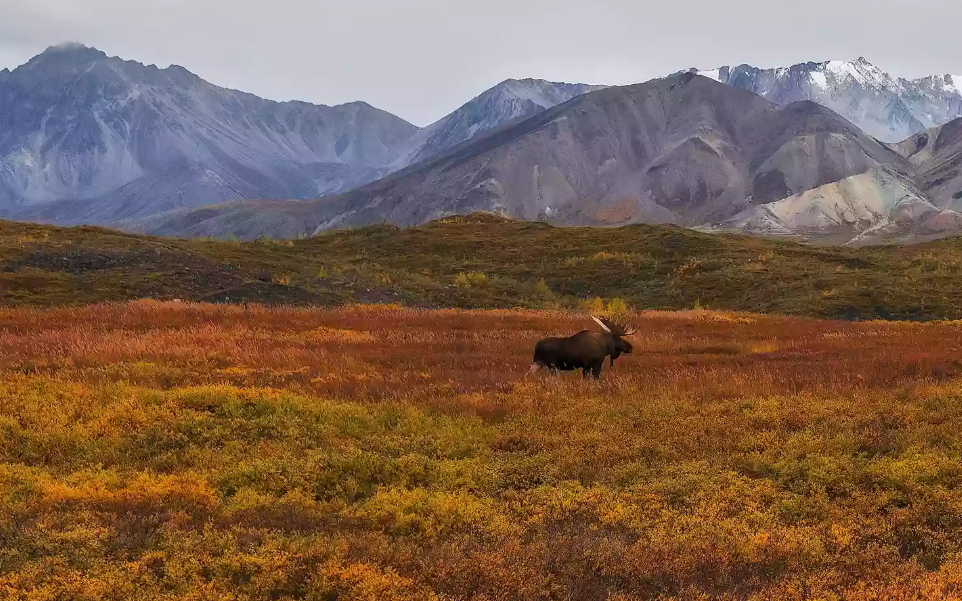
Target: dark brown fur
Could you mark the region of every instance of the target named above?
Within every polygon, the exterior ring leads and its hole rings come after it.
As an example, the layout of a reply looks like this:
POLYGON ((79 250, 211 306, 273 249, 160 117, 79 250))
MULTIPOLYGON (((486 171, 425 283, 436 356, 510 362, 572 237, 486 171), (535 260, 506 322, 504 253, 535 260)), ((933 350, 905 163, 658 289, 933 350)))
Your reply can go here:
POLYGON ((540 341, 536 346, 531 373, 547 368, 553 373, 581 369, 585 378, 590 374, 599 380, 606 358, 610 357, 610 365, 613 366, 615 360, 623 354, 631 354, 634 347, 622 337, 630 334, 626 329, 609 322, 605 322, 612 332, 594 331, 586 330, 567 338, 550 338, 540 341))

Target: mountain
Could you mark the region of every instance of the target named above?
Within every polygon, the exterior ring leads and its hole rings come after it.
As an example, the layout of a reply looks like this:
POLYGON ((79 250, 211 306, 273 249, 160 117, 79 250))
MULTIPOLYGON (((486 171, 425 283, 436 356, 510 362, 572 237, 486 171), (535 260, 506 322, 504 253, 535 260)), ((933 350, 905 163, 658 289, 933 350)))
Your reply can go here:
POLYGON ((882 220, 872 228, 860 235, 854 242, 867 243, 906 243, 956 234, 962 231, 962 117, 942 126, 930 129, 892 147, 915 166, 914 179, 930 206, 912 202, 914 208, 911 212, 901 211, 894 214, 892 219, 882 220))
POLYGON ((68 223, 97 223, 244 198, 313 198, 352 187, 381 166, 392 148, 418 131, 415 126, 361 102, 329 108, 300 102, 279 103, 218 87, 177 66, 164 69, 121 60, 81 45, 68 45, 51 48, 18 69, 0 75, 0 216, 68 223))
POLYGON ((578 96, 605 87, 580 84, 558 83, 535 79, 514 80, 510 79, 488 90, 437 122, 421 130, 395 151, 395 155, 388 164, 389 170, 394 171, 439 155, 472 138, 477 135, 500 127, 514 121, 526 119, 578 96))
POLYGON ((84 45, 70 44, 52 48, 14 71, 0 71, 0 217, 68 224, 98 224, 141 218, 171 210, 253 198, 303 200, 348 190, 450 149, 473 136, 531 116, 597 87, 531 80, 506 80, 424 130, 361 102, 331 108, 298 102, 278 103, 212 85, 178 66, 162 69, 112 57, 84 45))
POLYGON ((297 102, 278 103, 214 86, 178 66, 163 69, 118 59, 79 44, 52 48, 14 71, 0 70, 0 217, 68 224, 110 224, 130 230, 179 235, 304 236, 328 229, 387 222, 406 226, 478 210, 568 225, 667 223, 696 228, 858 243, 927 238, 962 229, 959 165, 951 119, 962 112, 962 99, 954 76, 935 76, 913 81, 895 78, 865 61, 808 63, 782 69, 720 68, 697 78, 692 71, 634 86, 613 88, 532 80, 506 80, 423 130, 361 102, 329 108, 297 102))
MULTIPOLYGON (((439 157, 352 192, 307 203, 251 203, 209 208, 202 212, 182 212, 127 226, 155 234, 301 237, 328 229, 386 222, 407 227, 451 215, 482 210, 520 219, 584 225, 618 225, 632 223, 667 223, 690 227, 720 224, 766 205, 865 173, 883 173, 883 179, 913 189, 914 167, 908 159, 867 135, 829 109, 807 100, 781 107, 751 93, 688 73, 633 86, 610 88, 583 95, 529 119, 475 138, 439 157)), ((874 217, 845 220, 820 233, 850 239, 887 216, 866 211, 874 217)))
POLYGON ((930 129, 909 139, 894 148, 916 166, 917 180, 928 196, 941 207, 962 211, 962 117, 942 126, 930 129))
POLYGON ((962 230, 962 117, 940 127, 933 128, 889 147, 911 164, 911 178, 896 177, 891 172, 878 168, 819 187, 780 201, 763 205, 737 215, 714 229, 729 229, 755 234, 804 234, 825 239, 827 233, 843 232, 851 244, 908 243, 956 234, 962 230))
POLYGON ((701 75, 760 95, 773 102, 785 104, 802 100, 810 100, 832 109, 869 134, 885 142, 899 142, 913 135, 962 116, 962 76, 934 76, 916 80, 908 80, 892 76, 863 58, 851 62, 839 61, 802 63, 786 68, 762 69, 748 65, 726 66, 709 71, 696 71, 701 75))

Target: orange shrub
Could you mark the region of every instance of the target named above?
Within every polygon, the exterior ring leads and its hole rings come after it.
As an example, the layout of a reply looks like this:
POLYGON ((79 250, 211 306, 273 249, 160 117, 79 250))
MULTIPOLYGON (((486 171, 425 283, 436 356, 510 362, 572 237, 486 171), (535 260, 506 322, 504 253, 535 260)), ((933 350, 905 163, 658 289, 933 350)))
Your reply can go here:
POLYGON ((639 328, 633 356, 622 357, 597 383, 574 375, 525 377, 536 340, 593 326, 584 314, 544 311, 438 311, 362 306, 317 310, 140 302, 43 311, 0 309, 0 599, 599 599, 955 599, 962 589, 962 374, 960 328, 957 323, 847 323, 704 311, 637 313, 626 317, 639 328))

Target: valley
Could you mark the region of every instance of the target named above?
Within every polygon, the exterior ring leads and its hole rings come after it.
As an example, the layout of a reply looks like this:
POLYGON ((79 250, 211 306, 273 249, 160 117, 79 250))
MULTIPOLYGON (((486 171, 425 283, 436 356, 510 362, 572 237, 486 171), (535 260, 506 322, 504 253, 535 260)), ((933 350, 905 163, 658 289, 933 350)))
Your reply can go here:
POLYGON ((788 7, 743 0, 668 2, 243 1, 7 0, 0 9, 0 601, 962 601, 962 74, 956 43, 962 3, 817 0, 788 7))

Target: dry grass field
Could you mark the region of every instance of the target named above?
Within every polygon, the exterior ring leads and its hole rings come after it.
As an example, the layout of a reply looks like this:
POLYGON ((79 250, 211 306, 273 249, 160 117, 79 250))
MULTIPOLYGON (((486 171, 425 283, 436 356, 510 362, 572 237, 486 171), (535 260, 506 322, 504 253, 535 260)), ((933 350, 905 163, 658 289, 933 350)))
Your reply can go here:
POLYGON ((606 600, 674 599, 891 600, 962 598, 962 323, 850 323, 715 312, 647 313, 633 316, 636 351, 594 383, 577 375, 524 377, 537 339, 590 327, 585 315, 545 312, 426 310, 350 307, 327 311, 141 302, 80 308, 0 310, 0 599, 9 600, 606 600))

